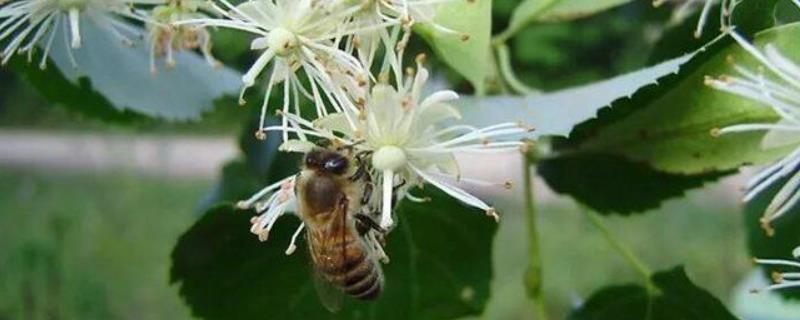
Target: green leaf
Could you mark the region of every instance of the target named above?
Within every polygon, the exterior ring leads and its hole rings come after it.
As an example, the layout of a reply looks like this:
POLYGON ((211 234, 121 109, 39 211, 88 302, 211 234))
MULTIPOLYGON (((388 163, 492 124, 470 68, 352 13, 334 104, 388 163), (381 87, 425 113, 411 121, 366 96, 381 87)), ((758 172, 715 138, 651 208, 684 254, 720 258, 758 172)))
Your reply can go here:
MULTIPOLYGON (((557 149, 563 153, 603 153, 621 156, 633 162, 640 162, 662 171, 679 174, 695 174, 731 170, 747 163, 762 163, 785 153, 787 149, 762 150, 760 145, 764 132, 737 133, 716 137, 709 133, 714 129, 741 123, 774 122, 779 118, 771 109, 757 102, 703 86, 705 76, 732 73, 731 65, 725 61, 732 58, 738 63, 758 68, 751 57, 740 47, 730 41, 721 41, 699 53, 683 67, 680 74, 663 78, 660 84, 643 88, 629 99, 621 99, 598 113, 598 117, 577 126, 567 141, 557 149)), ((760 44, 773 43, 788 55, 800 59, 800 45, 795 40, 800 34, 800 25, 793 25, 769 30, 758 35, 756 42, 760 44)))
POLYGON ((537 169, 539 173, 553 190, 559 193, 568 194, 580 202, 603 214, 615 213, 625 215, 658 207, 664 200, 674 197, 682 196, 687 189, 700 187, 704 184, 715 180, 728 173, 715 173, 691 175, 672 174, 658 171, 642 163, 632 163, 618 156, 599 154, 583 154, 570 157, 539 161, 537 169))
POLYGON ((562 1, 563 0, 523 0, 512 13, 507 30, 510 36, 520 30, 538 17, 542 13, 550 9, 562 1))
POLYGON ((147 117, 134 111, 117 109, 103 96, 95 91, 89 81, 84 78, 74 82, 67 80, 57 68, 49 68, 42 70, 26 61, 24 57, 20 56, 11 59, 9 66, 25 81, 34 87, 50 102, 61 105, 68 109, 78 112, 90 117, 100 119, 110 123, 125 124, 141 123, 147 121, 147 117))
POLYGON ((598 110, 609 105, 614 101, 631 95, 642 87, 656 83, 657 79, 678 71, 681 65, 687 62, 694 55, 690 54, 633 72, 587 85, 539 95, 523 96, 463 97, 455 102, 462 114, 464 123, 479 127, 490 126, 498 123, 522 121, 535 127, 534 136, 567 136, 575 125, 595 116, 598 110))
POLYGON ((180 238, 173 252, 172 281, 180 283, 180 293, 192 309, 195 316, 206 319, 238 319, 267 317, 278 319, 448 319, 481 314, 489 295, 489 283, 492 277, 491 260, 491 242, 497 225, 481 211, 466 206, 437 190, 425 189, 433 201, 426 203, 402 202, 397 209, 399 226, 388 236, 386 250, 392 261, 384 266, 385 290, 376 302, 364 302, 347 299, 341 312, 331 315, 320 304, 313 285, 311 265, 304 249, 289 257, 283 253, 299 221, 291 218, 281 218, 273 228, 268 242, 262 244, 249 232, 251 212, 234 211, 230 206, 219 206, 209 211, 180 238))
POLYGON ((572 20, 587 16, 630 2, 632 0, 525 0, 519 4, 512 14, 508 29, 503 33, 507 33, 509 37, 529 24, 533 22, 541 22, 564 21, 572 20))
POLYGON ((650 295, 647 289, 637 285, 614 286, 602 289, 595 293, 581 307, 570 314, 569 319, 574 320, 629 320, 654 319, 673 320, 677 319, 688 320, 718 320, 737 319, 719 300, 703 289, 695 285, 687 276, 682 266, 670 270, 658 272, 652 275, 651 280, 659 292, 650 295))
MULTIPOLYGON (((780 188, 790 177, 776 181, 770 188, 763 191, 745 205, 745 226, 748 236, 748 246, 750 253, 753 257, 764 259, 771 259, 794 260, 792 256, 792 250, 800 245, 800 207, 796 206, 780 218, 774 221, 771 226, 774 230, 774 236, 768 236, 766 232, 762 227, 760 220, 767 207, 780 188)), ((776 291, 783 296, 795 299, 800 299, 800 291, 792 289, 776 291)), ((762 269, 769 280, 773 271, 791 271, 781 267, 767 266, 762 269)))
MULTIPOLYGON (((86 108, 89 113, 112 116, 108 111, 98 114, 97 110, 110 110, 109 105, 120 112, 131 111, 143 115, 171 120, 194 120, 213 107, 215 100, 224 96, 237 94, 240 87, 240 73, 227 68, 214 68, 196 53, 180 51, 175 54, 177 65, 173 68, 168 68, 162 62, 158 63, 159 72, 155 75, 151 74, 149 46, 141 39, 146 38, 143 33, 132 37, 135 45, 131 46, 122 43, 117 35, 97 26, 91 19, 81 19, 81 33, 85 40, 81 48, 73 50, 69 48, 64 38, 66 33, 56 32, 50 56, 51 62, 47 69, 58 68, 62 76, 85 91, 92 92, 93 96, 104 96, 105 104, 99 104, 97 98, 93 98, 93 104, 83 106, 80 100, 60 96, 74 94, 66 91, 70 86, 58 91, 47 88, 41 89, 50 91, 45 95, 60 103, 69 104, 71 108, 79 110, 86 108)), ((46 83, 31 82, 35 85, 53 86, 46 83)), ((38 68, 35 64, 27 68, 38 68)), ((135 27, 131 26, 131 30, 140 30, 135 27)))
POLYGON ((570 315, 568 319, 573 320, 600 320, 604 319, 627 320, 641 320, 646 319, 648 306, 650 299, 646 289, 638 285, 625 285, 621 286, 612 286, 606 287, 596 292, 578 309, 573 311, 570 315))
POLYGON ((491 33, 491 8, 492 0, 459 0, 448 2, 439 6, 432 23, 415 24, 414 30, 426 40, 433 49, 437 56, 469 81, 478 93, 484 93, 486 89, 486 81, 493 72, 490 43, 491 33), (436 24, 456 32, 448 32, 437 28, 432 25, 436 24))
MULTIPOLYGON (((630 2, 633 0, 560 0, 534 17, 533 20, 541 22, 564 21, 573 20, 592 15, 630 2)), ((540 0, 537 2, 545 2, 540 0)))

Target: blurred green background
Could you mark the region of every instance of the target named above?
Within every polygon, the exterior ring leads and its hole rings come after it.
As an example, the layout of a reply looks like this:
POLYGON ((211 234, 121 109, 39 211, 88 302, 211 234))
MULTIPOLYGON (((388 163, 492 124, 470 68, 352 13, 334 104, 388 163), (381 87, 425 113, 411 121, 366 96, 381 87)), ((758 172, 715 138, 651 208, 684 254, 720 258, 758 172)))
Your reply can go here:
MULTIPOLYGON (((3 167, 0 176, 0 277, 0 319, 181 319, 191 317, 177 294, 177 289, 168 283, 169 254, 177 238, 197 217, 192 210, 211 186, 211 180, 204 178, 161 178, 120 172, 88 173, 21 169, 3 167)), ((688 199, 668 202, 661 210, 630 219, 608 218, 609 227, 653 269, 662 269, 683 262, 696 282, 724 300, 731 296, 733 288, 751 267, 744 249, 744 232, 735 198, 729 196, 732 184, 691 193, 688 199)), ((603 285, 638 281, 638 276, 612 249, 572 201, 548 201, 540 206, 547 303, 557 316, 603 285)), ((495 275, 492 300, 487 311, 486 319, 527 319, 531 314, 521 281, 526 262, 525 222, 520 210, 503 208, 505 213, 495 245, 495 275)))
MULTIPOLYGON (((0 161, 0 319, 183 319, 192 317, 168 281, 169 254, 178 236, 198 218, 195 210, 212 187, 217 173, 206 171, 175 176, 156 170, 109 167, 68 168, 0 161)), ((734 182, 692 192, 688 198, 669 202, 657 211, 629 219, 606 218, 610 228, 655 271, 684 262, 692 279, 725 301, 733 295, 733 289, 751 268, 744 246, 744 233, 734 182)), ((530 86, 551 90, 603 79, 644 66, 671 13, 669 7, 654 9, 650 1, 642 0, 573 23, 529 26, 510 44, 517 75, 530 86)), ((540 205, 546 300, 556 319, 602 285, 638 281, 637 275, 610 247, 572 201, 557 198, 539 186, 540 205)), ((183 139, 229 138, 232 145, 248 115, 235 107, 219 107, 197 123, 164 124, 153 120, 123 127, 115 126, 51 105, 8 70, 0 69, 0 144, 3 135, 32 133, 55 137, 79 133, 83 139, 113 135, 122 139, 140 137, 183 139)), ((485 315, 486 319, 524 319, 533 317, 521 280, 527 262, 524 218, 517 203, 518 196, 499 203, 505 213, 495 245, 495 275, 492 299, 485 315)), ((239 35, 224 33, 217 35, 217 55, 241 70, 252 58, 239 35)), ((518 0, 494 0, 495 30, 502 30, 518 0)), ((462 89, 464 82, 451 73, 447 77, 462 89)), ((188 153, 186 157, 199 162, 208 160, 188 153)))

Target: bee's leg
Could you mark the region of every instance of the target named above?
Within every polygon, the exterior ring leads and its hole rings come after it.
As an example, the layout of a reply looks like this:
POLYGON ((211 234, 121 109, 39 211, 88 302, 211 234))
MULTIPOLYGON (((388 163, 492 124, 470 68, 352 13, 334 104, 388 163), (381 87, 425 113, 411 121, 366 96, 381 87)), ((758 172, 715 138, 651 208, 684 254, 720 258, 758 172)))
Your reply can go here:
POLYGON ((364 233, 370 229, 374 230, 382 234, 386 234, 386 230, 384 229, 376 222, 370 217, 361 213, 359 213, 354 215, 355 218, 358 226, 359 224, 365 231, 364 233))
POLYGON ((373 191, 373 187, 371 183, 367 183, 364 187, 364 192, 362 196, 361 203, 362 205, 366 205, 370 202, 372 195, 373 191))
POLYGON ((361 163, 365 162, 364 161, 364 158, 371 156, 373 152, 371 151, 359 151, 355 156, 356 159, 361 163))
POLYGON ((358 165, 358 169, 350 178, 351 181, 356 181, 364 177, 368 183, 371 179, 369 174, 368 165, 365 158, 371 154, 371 151, 362 151, 355 155, 355 158, 358 165))
POLYGON ((405 179, 401 179, 400 183, 394 186, 393 188, 395 191, 404 186, 407 182, 405 179))
POLYGON ((356 181, 363 178, 368 174, 366 166, 361 163, 360 163, 356 172, 351 176, 349 178, 350 181, 356 181))
POLYGON ((397 190, 406 185, 407 181, 405 179, 401 179, 400 183, 394 186, 393 189, 392 207, 396 207, 399 200, 400 200, 397 190))

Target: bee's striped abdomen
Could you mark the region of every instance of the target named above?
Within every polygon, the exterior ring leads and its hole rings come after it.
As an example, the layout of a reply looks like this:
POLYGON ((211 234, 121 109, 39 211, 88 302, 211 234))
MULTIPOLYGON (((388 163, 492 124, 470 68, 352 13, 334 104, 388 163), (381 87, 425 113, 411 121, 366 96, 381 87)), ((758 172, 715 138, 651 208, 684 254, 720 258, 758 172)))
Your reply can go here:
POLYGON ((370 257, 363 241, 359 238, 348 235, 338 243, 333 243, 325 248, 315 248, 322 251, 318 257, 330 257, 328 261, 321 265, 320 271, 323 272, 327 280, 338 287, 346 294, 359 299, 368 300, 372 300, 378 297, 382 290, 382 272, 376 260, 370 257))

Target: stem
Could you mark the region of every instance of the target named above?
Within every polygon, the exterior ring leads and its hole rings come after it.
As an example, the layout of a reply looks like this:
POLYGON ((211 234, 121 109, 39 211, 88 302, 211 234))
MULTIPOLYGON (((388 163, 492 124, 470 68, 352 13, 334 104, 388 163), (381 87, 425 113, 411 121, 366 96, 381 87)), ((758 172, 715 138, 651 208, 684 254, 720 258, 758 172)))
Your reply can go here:
POLYGON ((638 272, 643 279, 649 293, 653 293, 656 289, 653 284, 650 278, 652 272, 631 250, 621 243, 605 225, 598 215, 592 210, 584 207, 582 211, 593 225, 601 234, 604 238, 624 259, 632 268, 638 272))
POLYGON ((525 202, 525 208, 528 231, 528 254, 529 264, 524 277, 525 284, 528 297, 532 300, 536 315, 536 320, 545 320, 548 318, 542 292, 543 283, 542 270, 543 269, 541 255, 539 236, 537 226, 537 218, 534 200, 534 193, 531 166, 526 157, 523 162, 525 202))
POLYGON ((516 93, 526 95, 539 93, 539 91, 528 86, 518 79, 514 73, 509 52, 508 47, 504 42, 496 46, 497 53, 498 67, 501 76, 506 84, 516 93))

